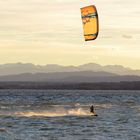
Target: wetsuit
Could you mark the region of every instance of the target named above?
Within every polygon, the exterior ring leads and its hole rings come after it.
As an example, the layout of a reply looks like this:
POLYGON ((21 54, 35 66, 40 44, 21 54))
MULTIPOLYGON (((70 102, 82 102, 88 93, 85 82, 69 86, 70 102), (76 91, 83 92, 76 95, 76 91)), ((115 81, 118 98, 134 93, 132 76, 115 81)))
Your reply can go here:
POLYGON ((90 112, 93 113, 94 113, 94 108, 93 104, 90 108, 90 112))

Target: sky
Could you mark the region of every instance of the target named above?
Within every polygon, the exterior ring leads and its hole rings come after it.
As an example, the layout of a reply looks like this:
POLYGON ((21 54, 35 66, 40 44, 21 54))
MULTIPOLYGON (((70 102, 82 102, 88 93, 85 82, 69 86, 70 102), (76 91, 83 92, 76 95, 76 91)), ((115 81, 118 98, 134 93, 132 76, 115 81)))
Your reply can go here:
POLYGON ((135 69, 140 69, 140 17, 139 19, 140 11, 140 7, 139 9, 140 1, 138 0, 69 0, 4 0, 0 0, 0 64, 21 62, 26 63, 30 63, 43 65, 48 64, 73 65, 80 65, 86 63, 97 63, 103 65, 121 65, 135 69), (92 4, 96 5, 98 11, 99 17, 99 23, 100 27, 99 34, 98 38, 94 41, 86 42, 84 41, 83 32, 80 9, 81 8, 92 4))

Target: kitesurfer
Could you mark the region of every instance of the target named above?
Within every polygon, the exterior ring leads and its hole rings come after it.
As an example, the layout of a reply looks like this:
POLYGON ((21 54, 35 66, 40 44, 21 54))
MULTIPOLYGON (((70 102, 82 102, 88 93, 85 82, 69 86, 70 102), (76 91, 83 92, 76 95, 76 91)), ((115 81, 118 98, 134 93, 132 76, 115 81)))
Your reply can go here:
POLYGON ((97 116, 98 116, 96 113, 93 105, 91 105, 90 108, 90 113, 92 113, 92 115, 97 116))
POLYGON ((93 114, 95 113, 94 108, 94 106, 92 104, 90 107, 90 113, 94 113, 93 114))

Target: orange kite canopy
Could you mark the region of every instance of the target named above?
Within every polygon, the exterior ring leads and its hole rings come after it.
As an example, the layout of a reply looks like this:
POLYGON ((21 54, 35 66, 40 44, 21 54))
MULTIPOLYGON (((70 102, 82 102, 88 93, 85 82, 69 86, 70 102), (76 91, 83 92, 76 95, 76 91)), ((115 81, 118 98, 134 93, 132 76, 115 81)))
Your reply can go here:
POLYGON ((95 40, 97 38, 99 30, 98 16, 96 8, 94 5, 90 5, 92 6, 89 6, 81 8, 81 12, 82 18, 83 26, 85 41, 95 40))

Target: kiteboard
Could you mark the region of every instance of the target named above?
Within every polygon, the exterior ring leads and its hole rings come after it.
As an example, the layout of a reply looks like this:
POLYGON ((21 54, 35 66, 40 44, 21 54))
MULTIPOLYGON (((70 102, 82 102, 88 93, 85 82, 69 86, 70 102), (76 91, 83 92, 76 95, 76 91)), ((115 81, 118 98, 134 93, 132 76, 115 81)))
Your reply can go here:
POLYGON ((98 116, 98 114, 94 113, 90 113, 92 117, 93 116, 98 116))

